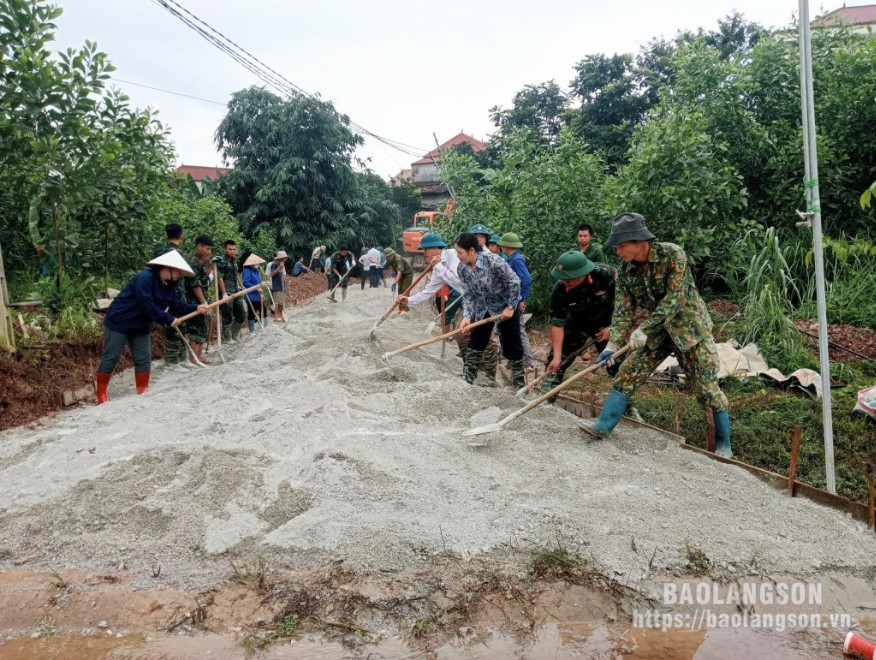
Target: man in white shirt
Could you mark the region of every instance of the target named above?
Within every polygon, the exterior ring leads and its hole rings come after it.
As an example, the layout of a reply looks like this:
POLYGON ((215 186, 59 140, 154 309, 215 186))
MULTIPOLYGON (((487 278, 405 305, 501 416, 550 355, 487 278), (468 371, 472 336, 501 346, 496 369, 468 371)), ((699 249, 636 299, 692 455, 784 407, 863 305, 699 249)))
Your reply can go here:
POLYGON ((381 261, 383 256, 381 252, 377 250, 376 246, 372 246, 365 255, 369 265, 370 287, 374 288, 378 287, 380 282, 379 271, 381 261))
MULTIPOLYGON (((429 282, 422 291, 412 296, 399 296, 399 304, 416 305, 434 298, 445 284, 450 288, 450 295, 446 303, 444 324, 446 329, 452 329, 452 321, 461 303, 462 298, 465 294, 465 287, 458 275, 459 257, 453 248, 448 249, 440 234, 428 233, 423 236, 420 245, 427 263, 433 264, 429 282)), ((495 383, 496 372, 498 361, 498 347, 492 341, 484 352, 483 364, 488 383, 495 383)), ((456 340, 460 347, 460 353, 464 360, 468 336, 457 335, 456 340)))

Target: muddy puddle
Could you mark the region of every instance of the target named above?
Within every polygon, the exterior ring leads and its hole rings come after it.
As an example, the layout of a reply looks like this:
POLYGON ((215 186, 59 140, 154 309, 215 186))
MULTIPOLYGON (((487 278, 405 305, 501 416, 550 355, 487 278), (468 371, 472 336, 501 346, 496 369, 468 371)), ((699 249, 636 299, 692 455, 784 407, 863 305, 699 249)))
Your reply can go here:
POLYGON ((115 660, 169 660, 203 658, 383 658, 397 660, 416 658, 456 659, 545 658, 605 658, 626 657, 646 659, 803 658, 841 657, 841 636, 817 633, 788 632, 784 634, 741 630, 675 630, 665 631, 580 623, 545 624, 523 641, 496 630, 483 630, 432 649, 423 649, 399 639, 390 639, 358 649, 352 649, 339 642, 324 642, 311 637, 278 643, 263 649, 246 648, 234 635, 183 635, 159 638, 140 635, 125 638, 103 637, 59 636, 51 638, 7 640, 0 648, 0 657, 10 660, 30 660, 34 658, 81 658, 115 660))

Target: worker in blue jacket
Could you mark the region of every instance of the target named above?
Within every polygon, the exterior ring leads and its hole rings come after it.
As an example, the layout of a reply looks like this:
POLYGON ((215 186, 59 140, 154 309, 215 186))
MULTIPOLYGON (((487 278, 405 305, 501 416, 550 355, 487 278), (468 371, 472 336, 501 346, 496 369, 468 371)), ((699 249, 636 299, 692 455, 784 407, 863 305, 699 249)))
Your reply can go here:
POLYGON ((100 405, 108 400, 107 389, 111 376, 126 345, 130 345, 134 363, 137 394, 143 394, 148 387, 151 368, 150 324, 154 322, 173 327, 180 325, 177 317, 196 311, 207 312, 208 306, 185 303, 181 298, 176 283, 185 274, 194 274, 184 259, 177 251, 172 250, 148 262, 148 267, 133 277, 108 308, 105 320, 105 348, 99 364, 97 376, 97 401, 100 405))
POLYGON ((524 361, 527 368, 535 367, 535 359, 527 333, 523 316, 526 308, 526 302, 530 294, 532 286, 532 280, 525 256, 519 251, 523 246, 518 234, 509 231, 495 241, 500 249, 504 258, 520 280, 520 301, 519 306, 521 343, 524 350, 524 361))

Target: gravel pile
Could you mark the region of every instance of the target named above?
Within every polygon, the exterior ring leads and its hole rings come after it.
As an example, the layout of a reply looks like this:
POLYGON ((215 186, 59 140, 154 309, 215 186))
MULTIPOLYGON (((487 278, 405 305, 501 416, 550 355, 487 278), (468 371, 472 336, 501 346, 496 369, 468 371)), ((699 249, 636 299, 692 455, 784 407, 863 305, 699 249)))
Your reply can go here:
POLYGON ((371 325, 391 301, 386 289, 351 289, 346 302, 333 304, 320 295, 308 306, 289 309, 287 321, 226 349, 227 363, 179 375, 156 370, 149 393, 136 397, 130 372, 112 380, 109 404, 66 411, 36 429, 15 429, 0 433, 0 567, 149 567, 159 562, 181 580, 195 582, 228 570, 227 555, 280 557, 293 564, 342 560, 350 567, 396 572, 445 549, 465 556, 500 553, 508 547, 545 547, 561 541, 579 548, 617 578, 630 582, 686 564, 686 543, 698 544, 715 565, 804 574, 830 568, 867 569, 876 554, 876 537, 850 518, 802 499, 790 499, 744 472, 680 449, 660 434, 622 426, 611 441, 589 442, 577 429, 577 418, 554 406, 542 406, 487 439, 486 447, 472 448, 461 434, 466 428, 496 421, 525 404, 511 390, 467 386, 460 377, 461 363, 452 344, 442 361, 438 345, 383 360, 382 353, 423 338, 430 317, 423 307, 404 317, 393 316, 378 329, 376 342, 367 341, 371 325))

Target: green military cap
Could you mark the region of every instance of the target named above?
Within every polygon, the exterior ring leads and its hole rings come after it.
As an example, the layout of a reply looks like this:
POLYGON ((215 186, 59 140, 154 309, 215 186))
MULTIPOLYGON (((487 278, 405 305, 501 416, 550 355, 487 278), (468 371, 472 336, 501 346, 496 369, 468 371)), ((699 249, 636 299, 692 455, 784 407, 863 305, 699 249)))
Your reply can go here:
POLYGON ((493 234, 488 238, 487 242, 488 244, 493 243, 499 244, 500 238, 498 234, 493 234))
POLYGON ((523 245, 518 235, 512 232, 506 232, 497 242, 500 247, 507 247, 511 248, 522 249, 523 245))
POLYGON ((396 255, 396 251, 391 248, 385 248, 383 251, 384 256, 387 257, 394 256, 396 255))
POLYGON ((554 279, 561 280, 569 280, 584 276, 593 271, 597 267, 585 255, 578 250, 571 250, 564 253, 559 257, 556 265, 550 274, 554 279))
POLYGON ((476 234, 482 234, 488 237, 493 233, 483 224, 479 223, 471 227, 470 233, 476 234))

